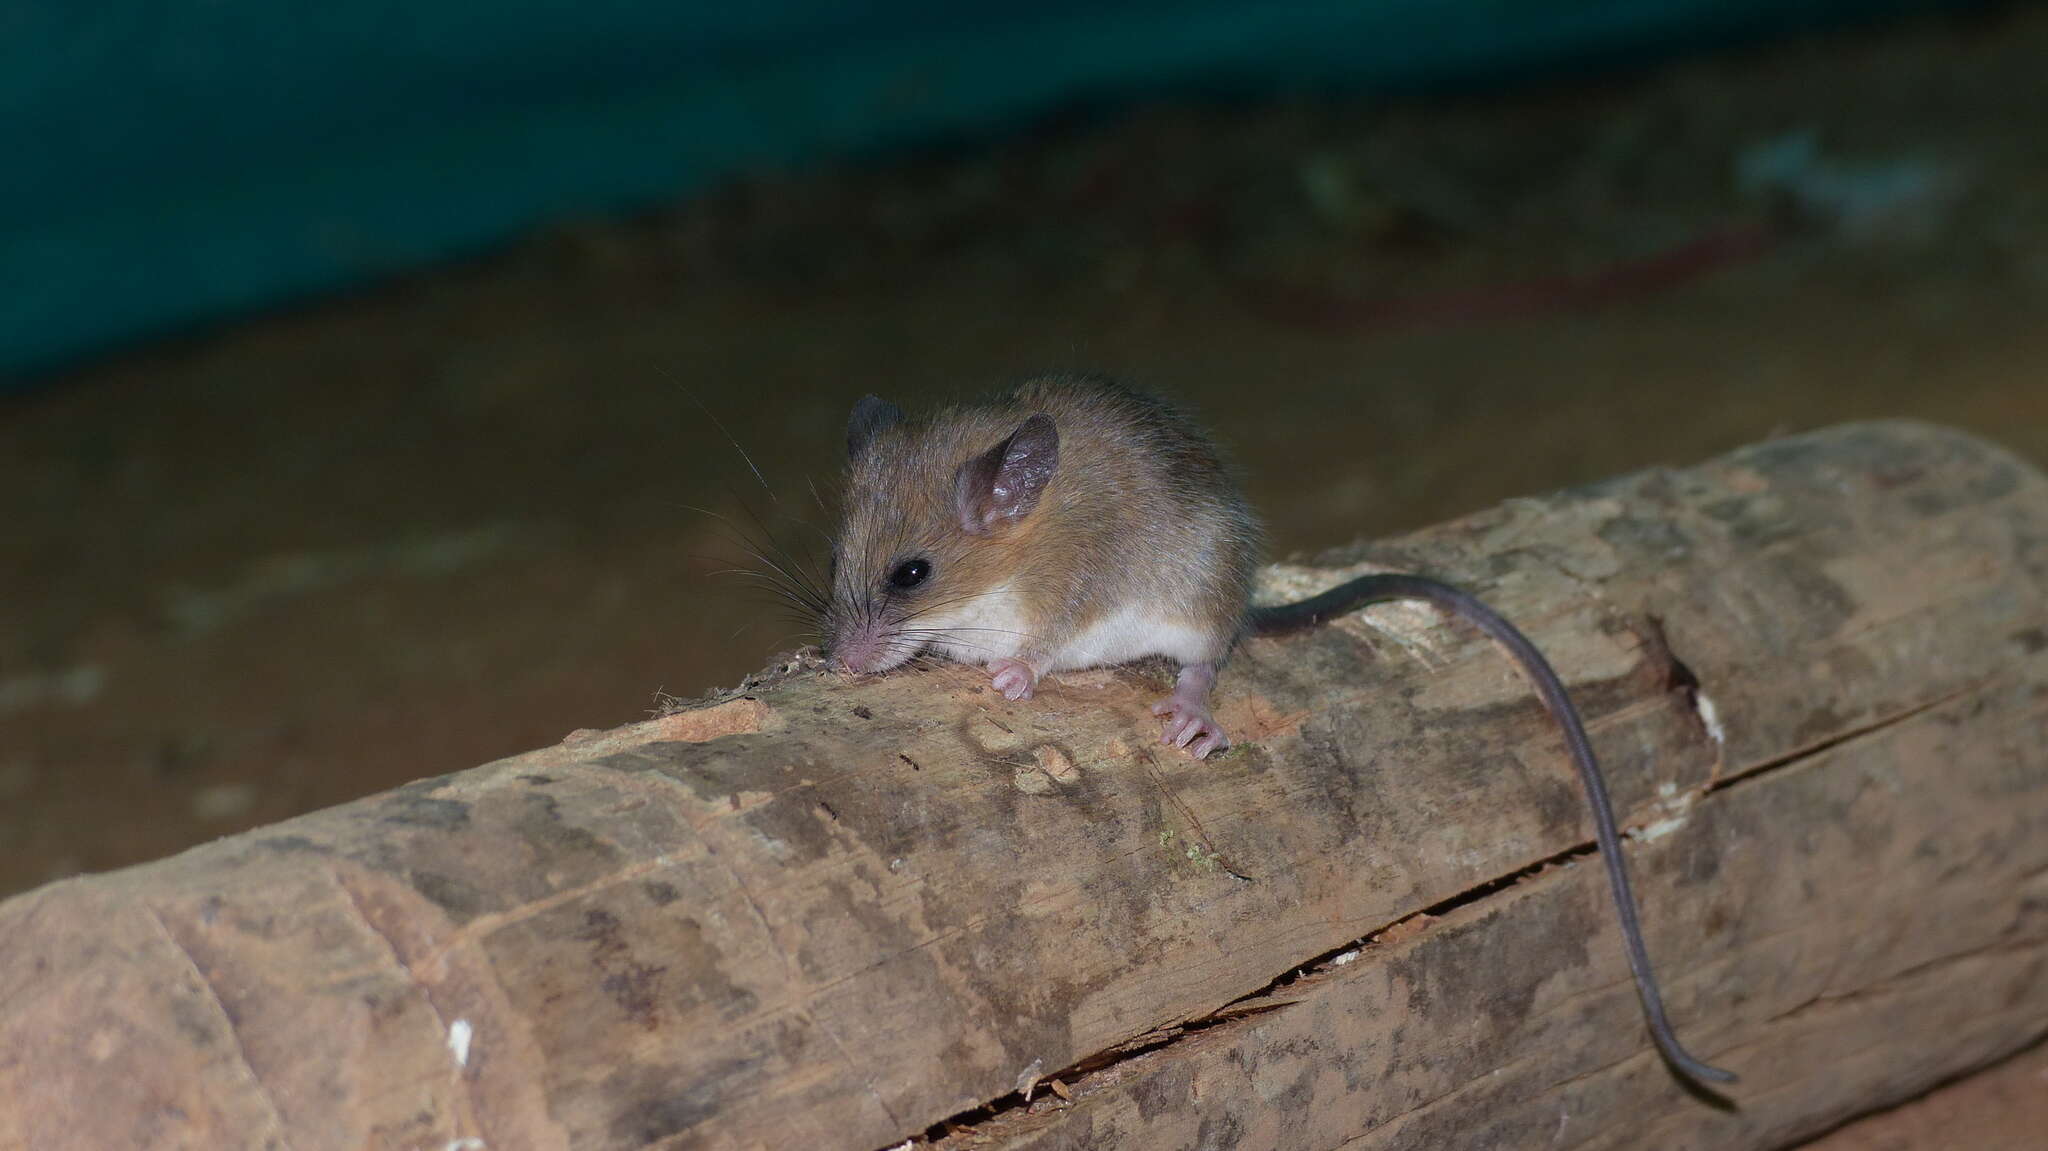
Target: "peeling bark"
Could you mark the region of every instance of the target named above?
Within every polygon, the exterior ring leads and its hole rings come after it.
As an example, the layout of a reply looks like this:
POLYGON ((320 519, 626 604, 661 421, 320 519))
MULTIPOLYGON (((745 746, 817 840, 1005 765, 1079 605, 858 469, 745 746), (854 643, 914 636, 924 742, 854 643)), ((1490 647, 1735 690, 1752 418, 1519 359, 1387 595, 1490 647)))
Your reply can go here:
POLYGON ((836 681, 799 659, 728 697, 220 841, 147 867, 56 884, 0 905, 0 1147, 884 1148, 914 1137, 962 1147, 1774 1146, 1891 1102, 2048 1032, 2048 481, 1993 447, 1937 428, 1863 424, 1754 447, 1694 469, 1641 474, 1267 573, 1270 584, 1313 590, 1362 565, 1421 570, 1466 584, 1527 630, 1570 683, 1608 770, 1673 1021, 1695 1051, 1746 1076, 1725 1102, 1694 1095, 1655 1060, 1633 999, 1580 793, 1558 737, 1517 672, 1479 636, 1405 604, 1372 608, 1298 638, 1253 641, 1224 677, 1218 709, 1240 746, 1203 764, 1160 750, 1147 705, 1166 680, 1145 666, 1051 678, 1032 702, 1003 701, 969 668, 836 681))

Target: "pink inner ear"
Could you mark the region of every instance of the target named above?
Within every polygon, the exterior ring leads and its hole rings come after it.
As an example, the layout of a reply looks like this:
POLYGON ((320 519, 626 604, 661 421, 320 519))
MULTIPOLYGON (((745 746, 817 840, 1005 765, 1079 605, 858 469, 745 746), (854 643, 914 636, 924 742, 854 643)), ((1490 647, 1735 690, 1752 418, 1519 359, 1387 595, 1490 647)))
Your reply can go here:
POLYGON ((1057 468, 1059 443, 1057 427, 1051 416, 1041 413, 1029 417, 1010 436, 985 452, 963 463, 956 475, 956 508, 962 529, 970 534, 982 534, 999 521, 1020 519, 1031 512, 1057 468))

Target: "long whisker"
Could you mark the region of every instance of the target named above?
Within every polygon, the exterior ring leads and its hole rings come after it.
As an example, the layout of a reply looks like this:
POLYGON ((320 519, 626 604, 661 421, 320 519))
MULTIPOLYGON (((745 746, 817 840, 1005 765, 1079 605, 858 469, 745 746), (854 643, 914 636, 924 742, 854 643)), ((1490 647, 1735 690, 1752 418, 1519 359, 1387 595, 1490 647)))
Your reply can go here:
POLYGON ((726 428, 711 409, 707 406, 685 385, 670 372, 664 371, 675 385, 705 416, 728 441, 767 493, 772 502, 779 502, 759 469, 740 443, 726 428))
POLYGON ((816 580, 803 571, 799 565, 795 571, 767 555, 742 528, 728 517, 711 509, 689 505, 684 505, 725 525, 733 534, 733 541, 749 556, 773 571, 806 603, 822 612, 829 603, 829 599, 816 580))
MULTIPOLYGON (((801 589, 795 588, 776 574, 758 569, 741 567, 713 569, 705 573, 707 578, 736 580, 748 592, 753 594, 746 597, 757 602, 768 602, 801 612, 804 618, 814 620, 822 610, 817 602, 801 589)), ((712 557, 695 557, 707 561, 712 557)))
POLYGON ((803 607, 815 614, 824 610, 824 604, 814 593, 793 584, 776 574, 750 569, 734 569, 721 574, 746 580, 750 585, 775 592, 783 599, 803 607))
MULTIPOLYGON (((792 554, 753 506, 729 485, 725 485, 726 492, 739 506, 753 526, 758 537, 745 537, 758 553, 763 550, 772 550, 779 559, 775 566, 801 583, 821 600, 829 598, 822 594, 821 582, 814 572, 806 567, 803 561, 792 554)), ((763 562, 769 562, 765 556, 761 556, 763 562)))
POLYGON ((709 571, 705 574, 714 577, 737 577, 746 579, 787 592, 800 593, 806 589, 794 587, 778 574, 751 568, 723 568, 709 571))
POLYGON ((743 589, 746 594, 741 597, 751 603, 761 605, 780 618, 815 628, 819 614, 808 606, 793 599, 780 589, 759 585, 750 585, 743 589))
MULTIPOLYGON (((755 509, 728 486, 726 490, 746 513, 767 545, 772 550, 811 587, 820 589, 824 581, 818 578, 818 574, 785 546, 775 532, 755 509)), ((792 522, 829 540, 823 531, 800 517, 778 512, 771 515, 774 519, 792 522)))
MULTIPOLYGON (((710 575, 739 580, 748 591, 746 598, 769 605, 769 611, 759 616, 797 625, 822 642, 819 619, 831 610, 833 595, 813 556, 811 563, 793 553, 771 521, 794 519, 801 529, 830 542, 830 535, 814 523, 783 511, 779 496, 747 449, 709 406, 671 373, 665 373, 738 455, 769 501, 766 518, 747 496, 723 484, 730 501, 740 509, 746 523, 704 506, 690 509, 721 525, 730 543, 756 567, 733 567, 729 558, 710 575)), ((821 510, 826 507, 809 475, 804 480, 821 510)), ((752 625, 749 620, 732 634, 736 637, 752 625)))

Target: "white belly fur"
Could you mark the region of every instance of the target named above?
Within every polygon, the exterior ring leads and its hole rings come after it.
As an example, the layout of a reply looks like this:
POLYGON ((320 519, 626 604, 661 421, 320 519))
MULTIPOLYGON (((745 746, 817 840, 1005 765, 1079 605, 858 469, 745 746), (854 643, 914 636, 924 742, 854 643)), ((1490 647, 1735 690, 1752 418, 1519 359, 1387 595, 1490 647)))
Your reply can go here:
MULTIPOLYGON (((1155 609, 1128 605, 1099 620, 1050 655, 1051 663, 1042 671, 1073 670, 1117 664, 1149 656, 1164 656, 1185 664, 1215 659, 1211 635, 1163 616, 1155 609)), ((1019 598, 1007 583, 947 611, 913 621, 912 626, 944 634, 927 645, 932 653, 961 662, 984 664, 996 659, 1021 657, 1032 645, 1031 622, 1026 618, 1019 598)))
POLYGON ((1166 656, 1184 664, 1215 658, 1209 634, 1164 617, 1157 610, 1129 605, 1103 618, 1072 640, 1064 649, 1054 654, 1051 670, 1077 669, 1116 664, 1148 656, 1166 656))

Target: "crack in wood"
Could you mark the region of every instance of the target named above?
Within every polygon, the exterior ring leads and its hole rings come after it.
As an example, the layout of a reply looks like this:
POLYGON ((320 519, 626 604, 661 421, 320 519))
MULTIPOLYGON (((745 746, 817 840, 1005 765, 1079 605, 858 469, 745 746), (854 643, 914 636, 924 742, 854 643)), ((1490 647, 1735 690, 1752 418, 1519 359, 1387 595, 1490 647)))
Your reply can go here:
POLYGON ((1978 693, 2000 682, 2002 677, 1992 676, 1973 680, 1930 699, 1889 712, 1863 723, 1781 755, 1762 760, 1747 768, 1721 776, 1699 791, 1701 795, 1710 794, 1741 784, 1747 784, 1829 753, 1843 746, 1900 725, 1955 701, 1978 693))
MULTIPOLYGON (((1205 1017, 1146 1033, 1052 1073, 1037 1075, 1032 1083, 1057 1082, 1061 1088, 1054 1091, 1064 1105, 1071 1105, 1073 1098, 1086 1089, 1085 1080, 1110 1072, 1199 1034, 1226 1028, 1294 1005, 1294 999, 1252 1004, 1239 1000, 1205 1017)), ((978 1128, 1013 1116, 1031 1105, 1030 1091, 1021 1089, 944 1118, 909 1138, 890 1143, 878 1151, 899 1151, 921 1143, 930 1144, 947 1137, 970 1134, 978 1128)))
MULTIPOLYGON (((361 894, 341 872, 330 872, 331 880, 344 897, 344 903, 359 922, 385 946, 394 965, 418 991, 428 1010, 432 1012, 444 1039, 451 1034, 452 1023, 437 997, 435 985, 424 980, 408 960, 396 941, 367 911, 361 894)), ((482 1117, 466 1075, 467 1051, 458 1063, 451 1050, 450 1073, 455 1099, 459 1101, 457 1140, 466 1128, 488 1141, 489 1130, 482 1117)))
POLYGON ((2048 944, 2048 940, 2036 938, 2017 941, 2001 940, 1933 957, 1891 973, 1874 983, 1837 993, 1823 991, 1793 1006, 1768 1017, 1767 1023, 1775 1024, 1798 1016, 1815 1008, 1854 1003, 1892 993, 1930 972, 1949 965, 1978 959, 2042 951, 2048 944))
POLYGON ((1190 807, 1183 802, 1162 774, 1158 771, 1156 757, 1148 750, 1140 750, 1138 757, 1148 778, 1159 790, 1166 800, 1185 822, 1188 834, 1193 837, 1200 848, 1218 868, 1235 879, 1245 882, 1255 882, 1254 878, 1240 872, 1215 848, 1201 822, 1190 807))
MULTIPOLYGON (((1746 1099, 1753 1104, 1773 1096, 1801 1089, 1805 1081, 1798 1079, 1789 1080, 1747 1095, 1746 1099)), ((2014 1051, 2048 1040, 2048 1024, 2044 1024, 2015 1046, 2014 1051)), ((2010 1011, 1998 1011, 1975 1017, 1967 1022, 1983 1021, 1991 1023, 2010 1022, 2010 1011)), ((1984 1064, 1980 1063, 1963 1069, 1956 1077, 1961 1078, 1984 1064)), ((1735 1046, 1731 1051, 1740 1051, 1752 1048, 1754 1043, 1735 1046)), ((2000 1058, 2012 1052, 2003 1052, 1993 1058, 2000 1058)), ((1930 1090, 1939 1083, 1928 1086, 1930 1090)))
POLYGON ((225 1027, 235 1051, 237 1062, 269 1114, 271 1124, 279 1142, 287 1151, 291 1151, 292 1143, 275 1099, 251 1060, 233 1016, 220 996, 218 990, 192 953, 176 937, 158 910, 144 903, 142 909, 160 935, 182 959, 184 965, 199 982, 225 1027))
POLYGON ((893 1127, 900 1127, 902 1122, 869 1077, 851 1055, 837 1035, 815 1012, 802 1012, 801 1017, 807 1019, 831 1042, 842 1062, 860 1083, 893 1127))
POLYGON ((622 868, 597 880, 560 891, 522 904, 508 911, 479 915, 451 931, 420 959, 420 966, 432 969, 444 963, 451 953, 499 930, 537 916, 569 902, 619 886, 676 864, 673 853, 663 853, 622 868))

